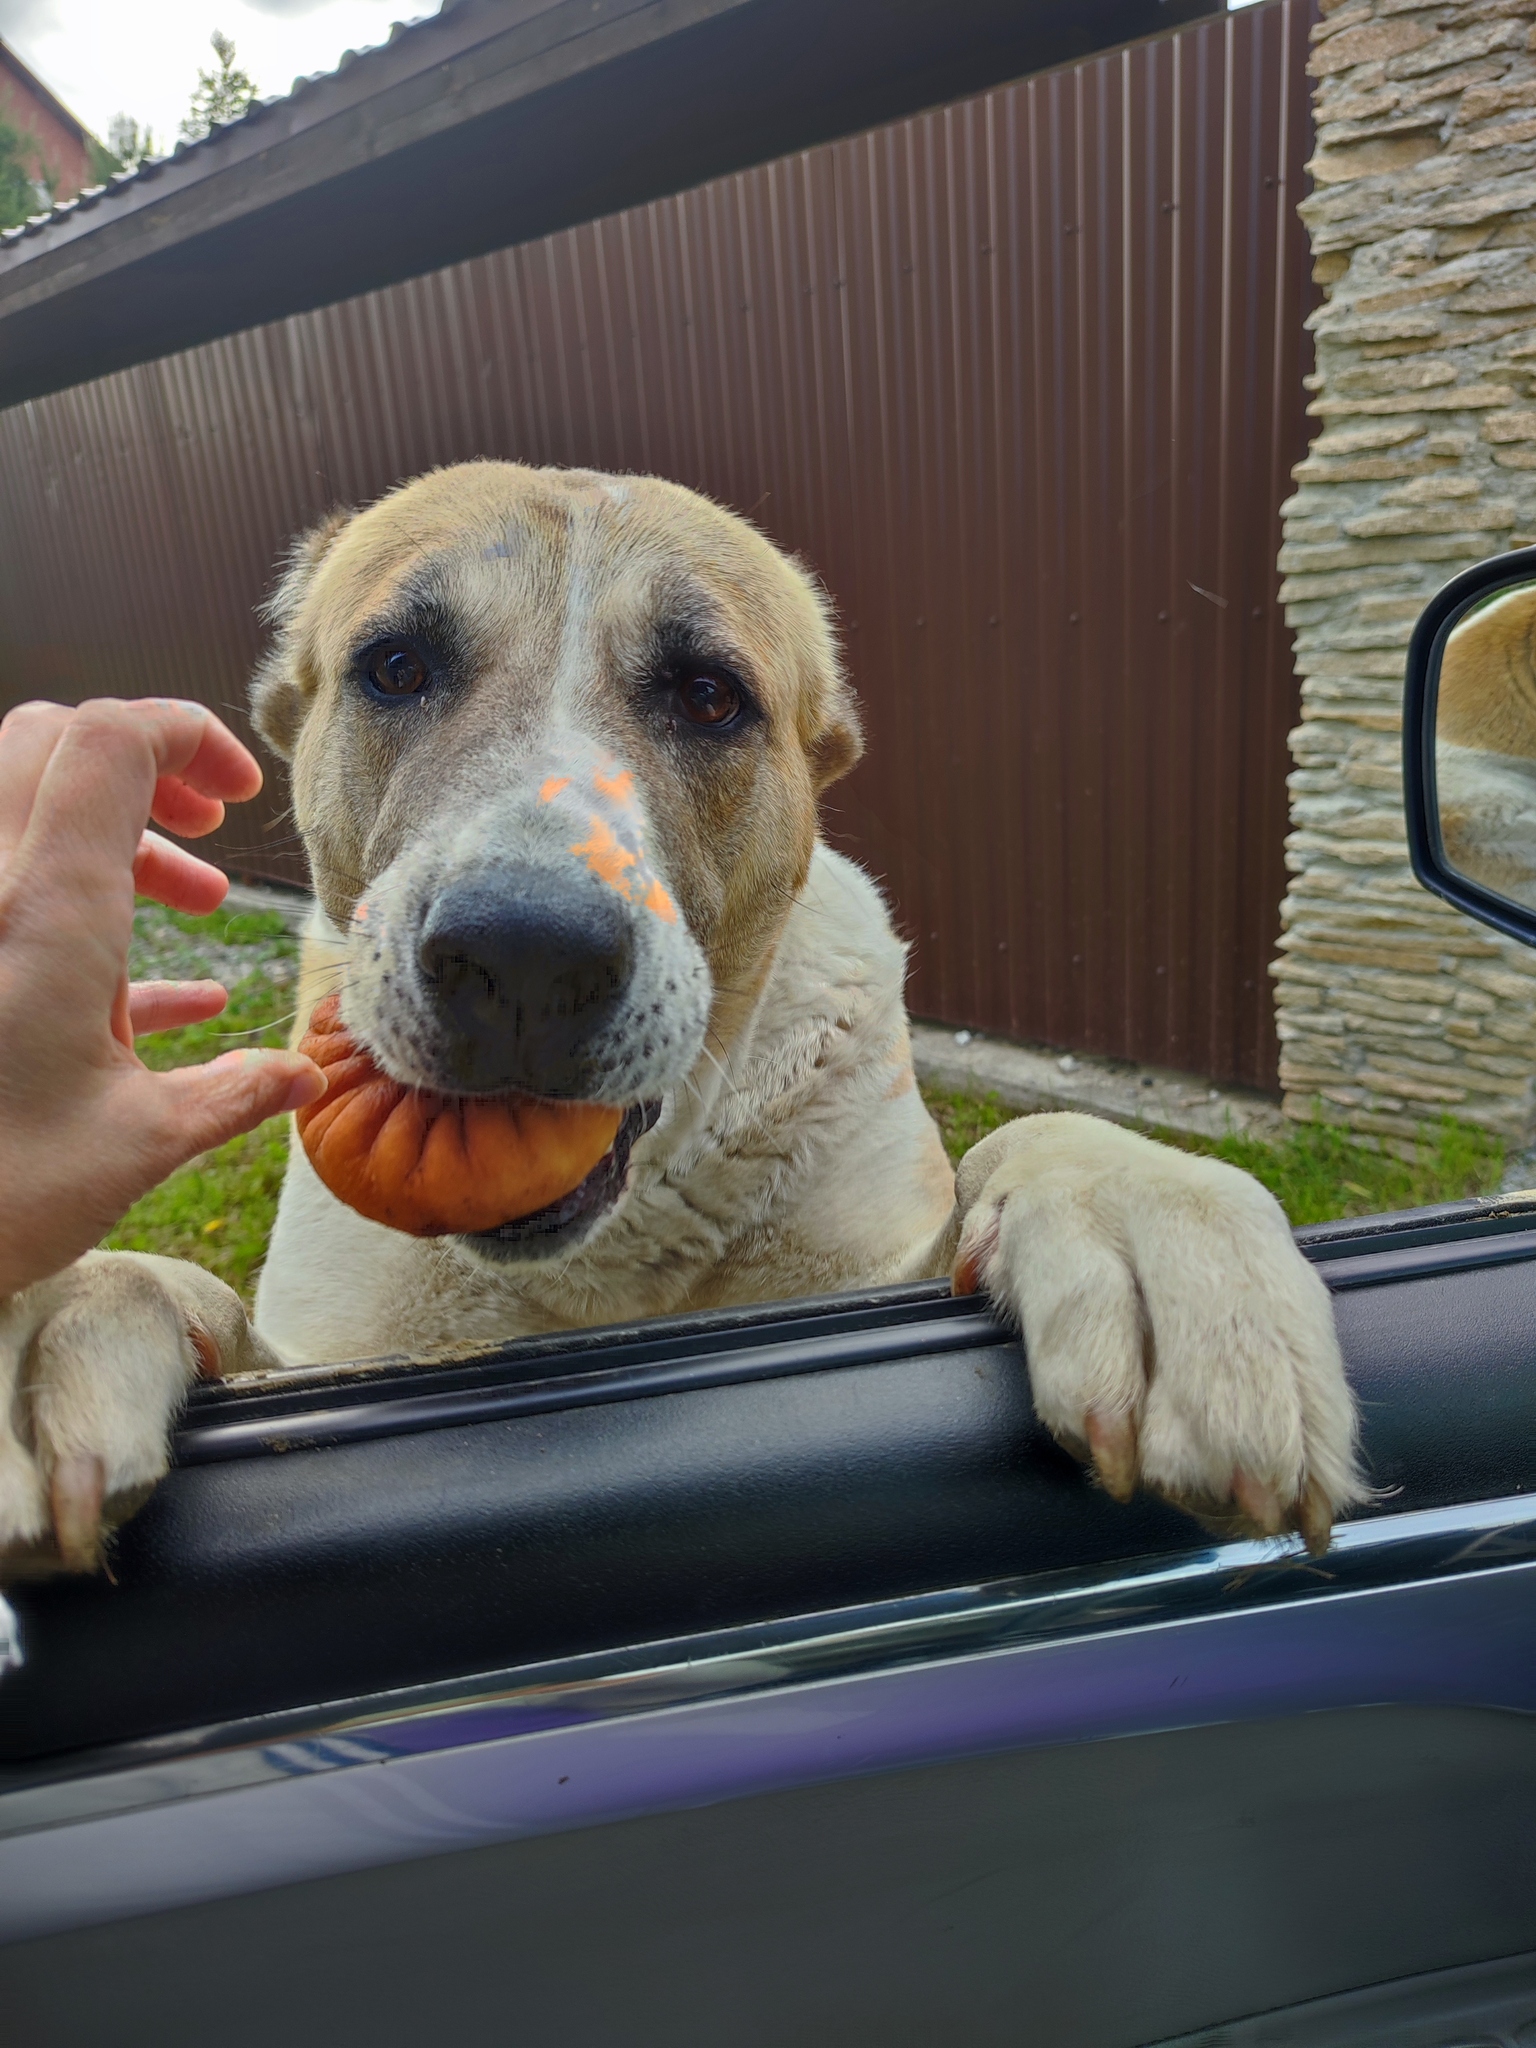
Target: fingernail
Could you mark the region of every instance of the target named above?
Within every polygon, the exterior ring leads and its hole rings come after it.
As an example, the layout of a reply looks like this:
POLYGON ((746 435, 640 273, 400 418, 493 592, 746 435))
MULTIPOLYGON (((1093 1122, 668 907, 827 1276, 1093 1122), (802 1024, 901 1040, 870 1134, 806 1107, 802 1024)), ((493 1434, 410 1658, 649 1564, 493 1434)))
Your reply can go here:
MULTIPOLYGON (((289 1086, 275 1113, 301 1108, 317 1100, 326 1092, 329 1080, 317 1065, 306 1060, 302 1064, 290 1070, 289 1086)), ((224 1053, 209 1063, 209 1071, 247 1067, 252 1062, 286 1066, 292 1055, 259 1048, 242 1048, 224 1053)))
POLYGON ((328 1077, 319 1067, 311 1064, 295 1073, 283 1101, 282 1107, 286 1111, 294 1111, 314 1103, 327 1091, 328 1077))

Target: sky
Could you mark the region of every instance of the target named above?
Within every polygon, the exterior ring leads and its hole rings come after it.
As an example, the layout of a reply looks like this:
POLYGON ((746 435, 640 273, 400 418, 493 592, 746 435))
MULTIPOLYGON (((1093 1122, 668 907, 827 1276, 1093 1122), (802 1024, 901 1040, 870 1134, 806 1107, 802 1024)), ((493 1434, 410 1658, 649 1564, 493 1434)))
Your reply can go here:
MULTIPOLYGON (((213 67, 208 37, 217 28, 234 39, 239 64, 252 75, 262 96, 288 92, 295 77, 333 68, 343 51, 384 41, 392 21, 437 12, 437 0, 138 0, 0 0, 0 35, 91 131, 104 141, 113 115, 122 112, 151 127, 159 149, 174 144, 200 69, 213 67)), ((1250 0, 1227 0, 1230 6, 1250 5, 1250 0)))
POLYGON ((173 145, 201 69, 215 66, 208 38, 218 28, 235 41, 238 63, 252 76, 262 97, 288 92, 295 77, 333 68, 343 51, 383 42, 393 21, 437 12, 437 0, 139 0, 0 0, 0 35, 91 131, 104 140, 113 115, 123 111, 153 129, 157 150, 173 145))

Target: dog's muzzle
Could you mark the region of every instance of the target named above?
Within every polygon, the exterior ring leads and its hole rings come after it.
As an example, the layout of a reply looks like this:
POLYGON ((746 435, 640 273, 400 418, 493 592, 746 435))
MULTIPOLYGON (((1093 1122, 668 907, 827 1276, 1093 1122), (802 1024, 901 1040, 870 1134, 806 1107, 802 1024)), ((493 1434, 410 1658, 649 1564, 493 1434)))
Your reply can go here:
POLYGON ((505 867, 451 883, 433 901, 422 926, 417 955, 423 990, 439 1021, 438 1047, 446 1084, 464 1093, 494 1093, 512 1089, 563 1099, 603 1099, 608 1077, 596 1052, 629 990, 633 968, 633 928, 622 903, 609 892, 547 868, 505 867))
POLYGON ((530 792, 523 778, 493 804, 461 803, 452 819, 418 835, 374 880, 352 914, 342 1020, 384 1073, 401 1086, 468 1098, 509 1094, 604 1105, 624 1114, 614 1143, 581 1184, 537 1214, 458 1242, 482 1256, 503 1260, 547 1257, 583 1242, 621 1202, 632 1177, 631 1150, 656 1120, 661 1102, 687 1082, 703 1046, 713 994, 708 963, 663 875, 646 855, 639 809, 628 774, 600 765, 543 777, 530 792))

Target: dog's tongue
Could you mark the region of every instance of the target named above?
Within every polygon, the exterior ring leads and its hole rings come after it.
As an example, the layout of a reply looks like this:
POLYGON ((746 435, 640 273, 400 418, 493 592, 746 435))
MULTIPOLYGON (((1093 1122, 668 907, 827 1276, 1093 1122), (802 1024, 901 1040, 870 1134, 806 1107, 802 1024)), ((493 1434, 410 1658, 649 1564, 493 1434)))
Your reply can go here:
POLYGON ((316 1005, 299 1048, 326 1071, 329 1087, 318 1102, 296 1112, 295 1121, 307 1155, 325 1186, 359 1214, 403 1232, 423 1236, 488 1232, 531 1214, 573 1190, 611 1149, 622 1121, 622 1111, 588 1103, 559 1103, 522 1095, 492 1097, 454 1096, 406 1088, 383 1073, 341 1022, 339 996, 331 995, 316 1005))

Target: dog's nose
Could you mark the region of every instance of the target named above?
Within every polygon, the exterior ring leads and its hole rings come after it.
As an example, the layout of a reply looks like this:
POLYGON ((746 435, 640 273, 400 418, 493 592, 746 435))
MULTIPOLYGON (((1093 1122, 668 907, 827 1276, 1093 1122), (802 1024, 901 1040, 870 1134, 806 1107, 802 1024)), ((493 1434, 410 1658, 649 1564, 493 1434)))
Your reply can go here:
POLYGON ((601 1074, 592 1056, 592 1044, 628 985, 632 951, 629 925, 618 899, 549 870, 507 869, 451 884, 437 897, 423 928, 418 954, 423 978, 449 1029, 448 1059, 458 1086, 469 1092, 492 1092, 511 1087, 557 1097, 590 1097, 600 1094, 601 1074))

